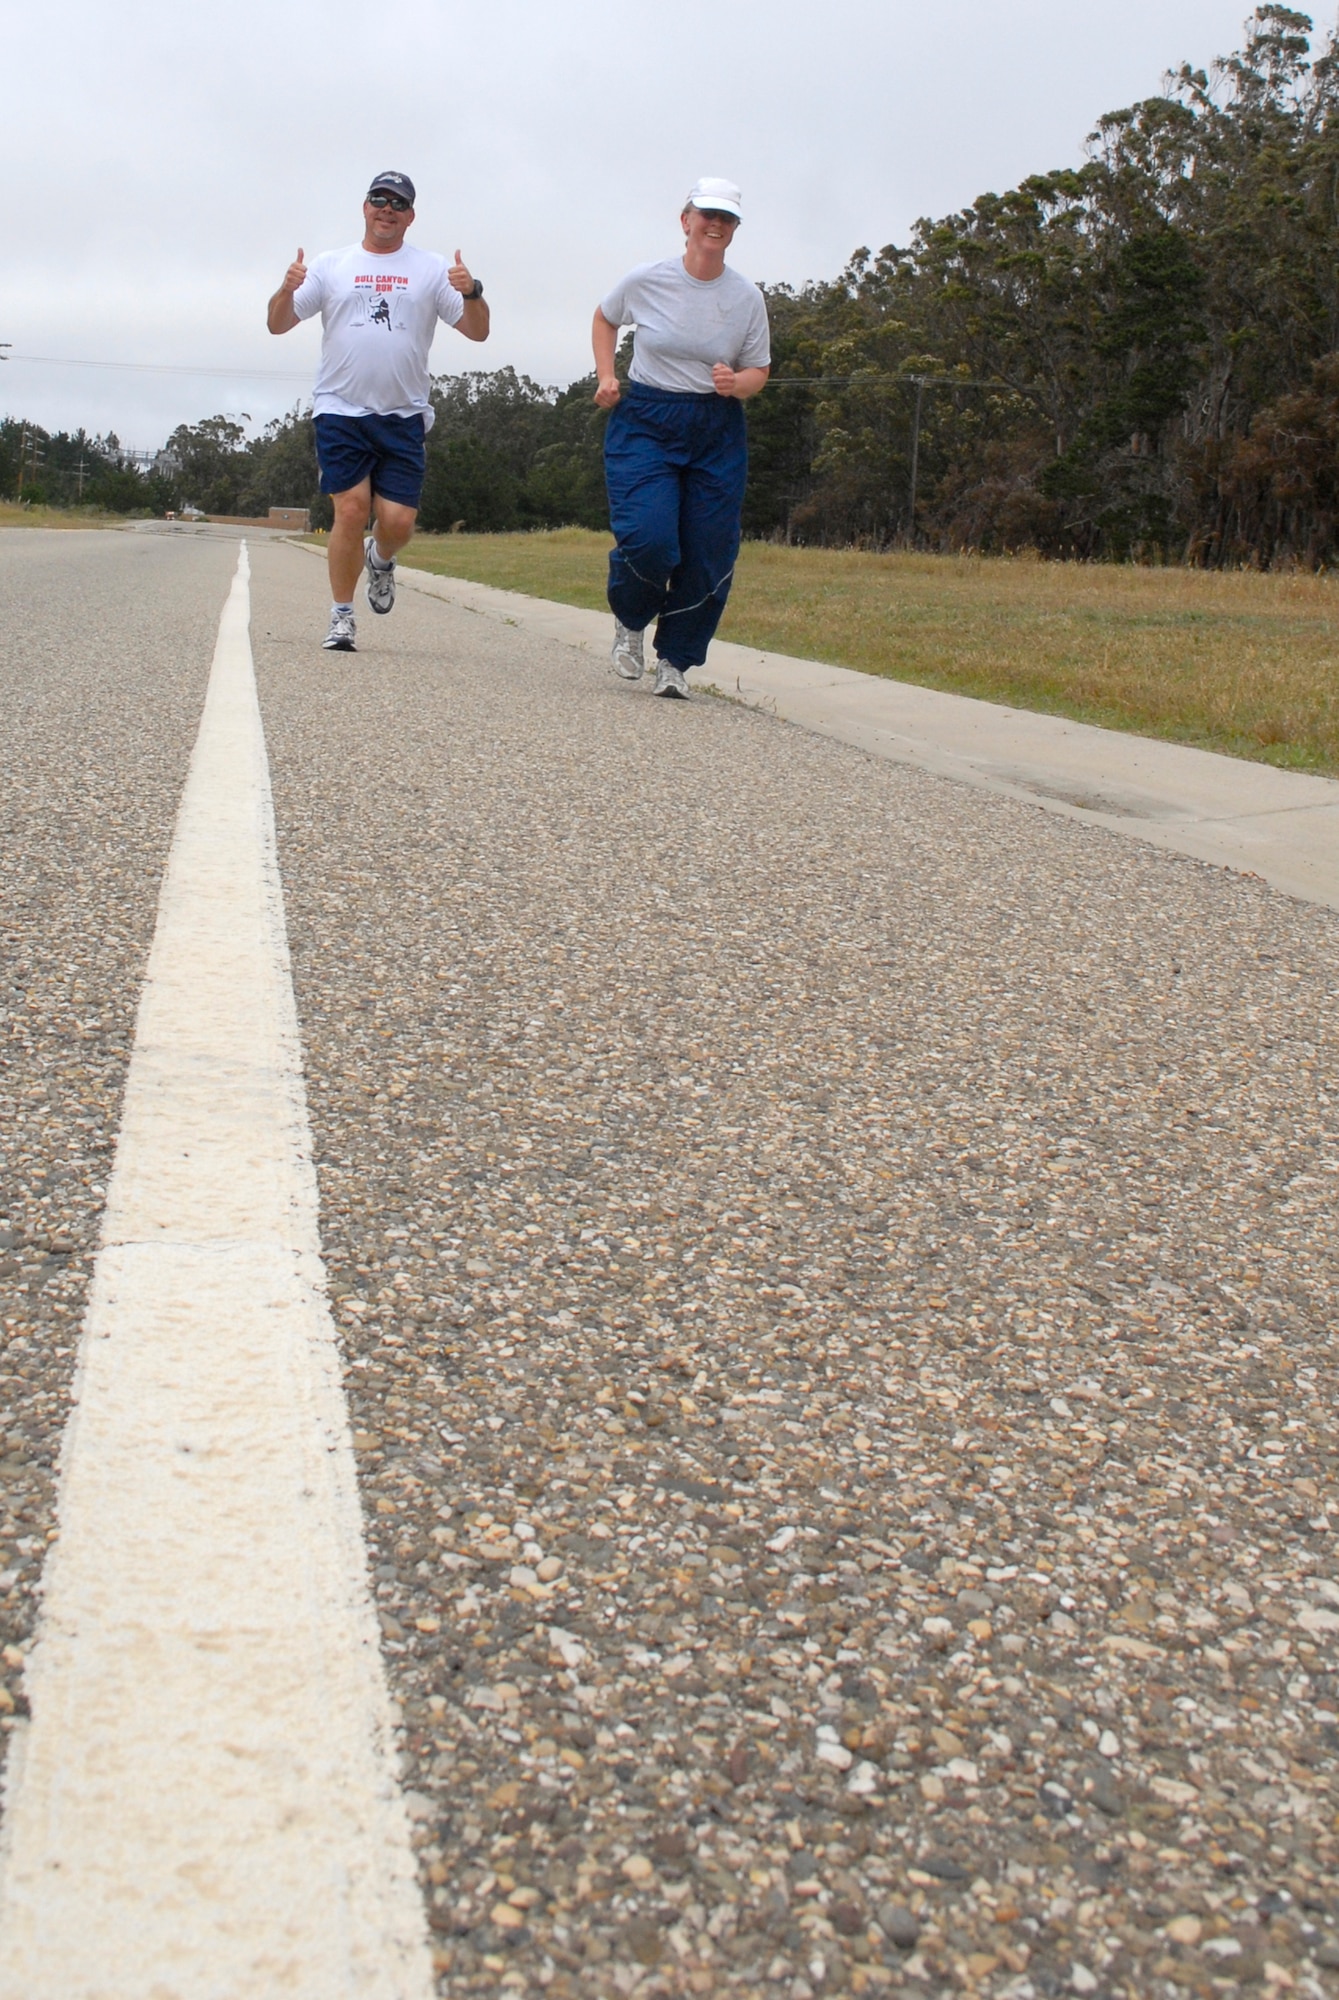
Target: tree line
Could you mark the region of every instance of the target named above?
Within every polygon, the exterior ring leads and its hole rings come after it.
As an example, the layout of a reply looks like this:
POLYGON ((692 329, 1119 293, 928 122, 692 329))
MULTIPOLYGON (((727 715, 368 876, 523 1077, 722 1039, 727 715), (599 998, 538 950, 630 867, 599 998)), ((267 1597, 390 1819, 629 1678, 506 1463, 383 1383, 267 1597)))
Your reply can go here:
POLYGON ((165 493, 126 459, 116 433, 91 438, 85 431, 52 433, 25 419, 6 417, 0 420, 0 493, 11 499, 61 507, 87 506, 107 511, 131 513, 160 512, 172 503, 165 493))
MULTIPOLYGON (((765 286, 773 328, 773 383, 747 407, 751 454, 745 532, 796 543, 993 551, 1033 548, 1047 555, 1223 564, 1331 564, 1339 555, 1339 41, 1333 33, 1315 50, 1311 17, 1272 3, 1256 9, 1238 53, 1167 77, 1162 94, 1101 119, 1082 165, 1038 175, 953 215, 917 224, 908 247, 859 248, 837 278, 800 287, 765 286)), ((607 528, 593 377, 551 390, 510 369, 438 379, 421 518, 425 529, 510 530, 573 524, 607 528)), ((297 409, 249 439, 243 425, 223 415, 175 431, 158 470, 144 476, 118 463, 114 440, 52 437, 25 491, 69 505, 72 453, 101 452, 103 473, 81 476, 81 497, 108 506, 262 514, 273 504, 310 506, 319 525, 329 514, 318 492, 310 413, 297 409)), ((0 490, 14 491, 18 424, 0 425, 0 490)))
POLYGON ((1333 34, 1313 60, 1311 18, 1283 5, 1264 5, 1247 26, 1243 49, 1202 71, 1185 65, 1156 97, 1101 119, 1082 167, 1035 176, 1005 195, 984 194, 966 211, 918 226, 909 249, 858 250, 835 283, 772 293, 777 385, 757 403, 750 530, 825 542, 918 540, 937 548, 1035 548, 1052 555, 1167 558, 1209 564, 1335 561, 1339 424, 1339 54, 1333 34))
MULTIPOLYGON (((601 452, 605 415, 593 406, 594 375, 562 391, 547 389, 510 368, 437 379, 432 388, 436 422, 428 437, 427 474, 419 520, 427 530, 498 531, 573 524, 607 527, 601 452)), ((271 506, 308 507, 316 526, 329 526, 331 506, 321 494, 311 411, 297 408, 248 437, 246 422, 221 414, 174 430, 152 468, 130 465, 116 438, 49 432, 13 417, 0 421, 0 494, 67 508, 81 504, 129 514, 154 515, 194 507, 208 515, 264 516, 271 506)))

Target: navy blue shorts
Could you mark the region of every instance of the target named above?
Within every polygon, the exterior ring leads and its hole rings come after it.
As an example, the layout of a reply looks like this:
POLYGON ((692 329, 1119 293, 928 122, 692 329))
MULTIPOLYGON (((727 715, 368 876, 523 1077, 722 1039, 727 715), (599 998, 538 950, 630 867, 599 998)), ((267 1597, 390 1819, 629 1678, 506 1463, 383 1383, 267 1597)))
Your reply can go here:
POLYGON ((326 413, 314 416, 321 491, 328 495, 349 491, 369 479, 375 494, 417 510, 426 473, 425 426, 422 416, 408 417, 374 415, 355 417, 326 413))

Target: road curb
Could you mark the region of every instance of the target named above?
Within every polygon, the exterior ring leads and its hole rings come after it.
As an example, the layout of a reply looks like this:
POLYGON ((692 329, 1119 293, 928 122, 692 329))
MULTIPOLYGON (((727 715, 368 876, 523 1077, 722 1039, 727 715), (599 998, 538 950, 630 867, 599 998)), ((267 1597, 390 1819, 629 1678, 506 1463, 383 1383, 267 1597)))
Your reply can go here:
MULTIPOLYGON (((887 760, 899 762, 1160 848, 1257 878, 1301 901, 1339 912, 1339 781, 905 683, 718 640, 696 681, 750 707, 887 760)), ((603 658, 611 633, 608 615, 400 565, 400 582, 457 606, 603 658)))

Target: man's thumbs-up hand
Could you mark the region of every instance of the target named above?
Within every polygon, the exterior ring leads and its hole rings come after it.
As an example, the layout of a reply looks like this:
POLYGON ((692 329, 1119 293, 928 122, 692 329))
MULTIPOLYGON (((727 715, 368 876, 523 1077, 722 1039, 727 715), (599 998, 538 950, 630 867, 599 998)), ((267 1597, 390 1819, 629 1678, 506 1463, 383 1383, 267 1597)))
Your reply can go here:
POLYGON ((449 281, 453 288, 463 295, 470 293, 473 289, 475 281, 472 275, 462 261, 461 251, 457 249, 454 254, 454 261, 449 271, 449 281))
POLYGON ((307 268, 304 261, 304 253, 302 247, 298 247, 295 261, 289 266, 284 279, 282 289, 291 294, 301 287, 307 276, 307 268))

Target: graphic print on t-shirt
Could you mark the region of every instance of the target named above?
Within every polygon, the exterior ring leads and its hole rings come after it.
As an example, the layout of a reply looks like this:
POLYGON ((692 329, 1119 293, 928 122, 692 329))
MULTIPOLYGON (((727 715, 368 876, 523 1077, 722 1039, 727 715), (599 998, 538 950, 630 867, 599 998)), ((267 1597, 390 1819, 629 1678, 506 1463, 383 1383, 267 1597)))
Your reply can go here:
POLYGON ((409 280, 406 276, 390 273, 355 274, 353 281, 354 309, 354 324, 375 326, 389 332, 403 331, 409 324, 409 280))

